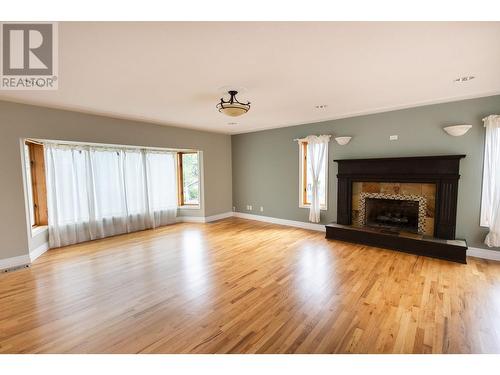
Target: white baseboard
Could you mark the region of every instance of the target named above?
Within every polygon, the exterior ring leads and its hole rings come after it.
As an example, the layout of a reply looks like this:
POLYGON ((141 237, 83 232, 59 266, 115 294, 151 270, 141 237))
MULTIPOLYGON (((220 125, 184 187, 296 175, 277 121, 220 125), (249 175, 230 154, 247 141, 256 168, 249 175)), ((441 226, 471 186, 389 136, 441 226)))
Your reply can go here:
POLYGON ((200 223, 204 223, 205 221, 205 217, 199 216, 201 217, 192 216, 194 217, 183 216, 179 216, 181 217, 177 217, 176 220, 178 222, 185 222, 200 223))
POLYGON ((0 259, 0 271, 3 270, 23 266, 29 265, 49 249, 49 243, 44 243, 32 251, 27 255, 18 256, 5 259, 0 259))
POLYGON ((23 255, 21 256, 13 257, 0 260, 0 270, 10 269, 11 268, 29 265, 31 262, 30 257, 27 255, 23 255))
POLYGON ((205 222, 210 222, 223 219, 225 218, 232 217, 234 213, 232 212, 227 212, 225 213, 219 214, 206 217, 205 218, 205 222))
POLYGON ((500 251, 491 250, 479 248, 469 247, 467 250, 467 256, 468 256, 485 259, 490 260, 500 261, 500 251))
POLYGON ((201 216, 197 217, 197 216, 192 217, 186 216, 181 216, 177 217, 177 222, 181 222, 202 223, 206 223, 226 218, 231 217, 233 216, 233 212, 228 212, 220 214, 205 217, 201 216))
POLYGON ((34 261, 49 249, 49 243, 44 243, 29 253, 29 256, 32 263, 34 261))
POLYGON ((245 213, 235 212, 233 216, 246 219, 259 221, 288 226, 296 227, 306 229, 325 232, 325 227, 323 224, 319 224, 297 221, 277 218, 264 216, 245 213))

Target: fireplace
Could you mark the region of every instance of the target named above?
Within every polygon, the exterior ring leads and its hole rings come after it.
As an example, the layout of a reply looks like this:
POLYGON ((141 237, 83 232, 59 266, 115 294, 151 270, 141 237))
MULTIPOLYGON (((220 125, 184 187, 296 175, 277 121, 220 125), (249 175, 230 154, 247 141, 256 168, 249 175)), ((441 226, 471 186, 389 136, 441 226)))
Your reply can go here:
POLYGON ((440 156, 335 160, 338 164, 337 223, 326 224, 326 238, 347 241, 381 247, 465 263, 467 245, 465 241, 455 239, 459 168, 460 160, 466 155, 444 155, 440 156))
POLYGON ((426 198, 428 215, 425 221, 426 229, 423 234, 437 238, 450 240, 455 239, 457 199, 459 175, 459 161, 466 155, 444 155, 440 156, 406 157, 392 158, 335 160, 338 164, 337 223, 343 225, 356 225, 362 216, 362 203, 354 199, 353 193, 359 191, 366 193, 416 196, 426 198))
POLYGON ((397 231, 405 231, 417 233, 419 232, 418 222, 419 214, 418 216, 419 205, 418 201, 412 200, 396 199, 374 198, 367 198, 365 201, 365 225, 372 227, 379 227, 390 230, 397 231))

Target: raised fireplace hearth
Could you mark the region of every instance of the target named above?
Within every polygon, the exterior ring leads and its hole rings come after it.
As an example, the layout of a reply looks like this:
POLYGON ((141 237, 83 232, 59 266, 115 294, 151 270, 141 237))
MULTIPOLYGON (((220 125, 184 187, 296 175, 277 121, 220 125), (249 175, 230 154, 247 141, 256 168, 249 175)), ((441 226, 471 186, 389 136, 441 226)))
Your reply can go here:
POLYGON ((362 243, 458 261, 465 262, 466 242, 455 241, 455 236, 459 173, 459 161, 466 155, 446 155, 438 156, 335 160, 338 164, 338 184, 337 223, 327 226, 327 237, 362 243))

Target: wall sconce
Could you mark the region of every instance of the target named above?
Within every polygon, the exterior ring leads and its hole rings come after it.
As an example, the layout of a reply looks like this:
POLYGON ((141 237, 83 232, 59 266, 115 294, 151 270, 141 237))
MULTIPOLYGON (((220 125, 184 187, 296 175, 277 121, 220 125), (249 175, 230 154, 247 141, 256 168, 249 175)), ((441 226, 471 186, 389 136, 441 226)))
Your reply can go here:
POLYGON ((464 125, 456 125, 444 127, 443 130, 449 135, 457 137, 458 136, 462 136, 467 133, 472 126, 473 125, 462 124, 464 125))
POLYGON ((340 145, 342 146, 348 144, 352 138, 352 137, 345 136, 343 137, 335 137, 336 142, 340 145))

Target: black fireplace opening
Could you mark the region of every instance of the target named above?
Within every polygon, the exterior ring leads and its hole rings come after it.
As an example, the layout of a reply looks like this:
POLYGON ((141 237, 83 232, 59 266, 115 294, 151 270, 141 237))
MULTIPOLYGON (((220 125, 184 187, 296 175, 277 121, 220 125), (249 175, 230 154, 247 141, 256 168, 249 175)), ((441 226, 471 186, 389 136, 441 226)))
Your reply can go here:
POLYGON ((416 233, 418 233, 419 201, 407 200, 375 198, 366 198, 365 203, 365 226, 383 228, 398 231, 406 231, 416 233))

